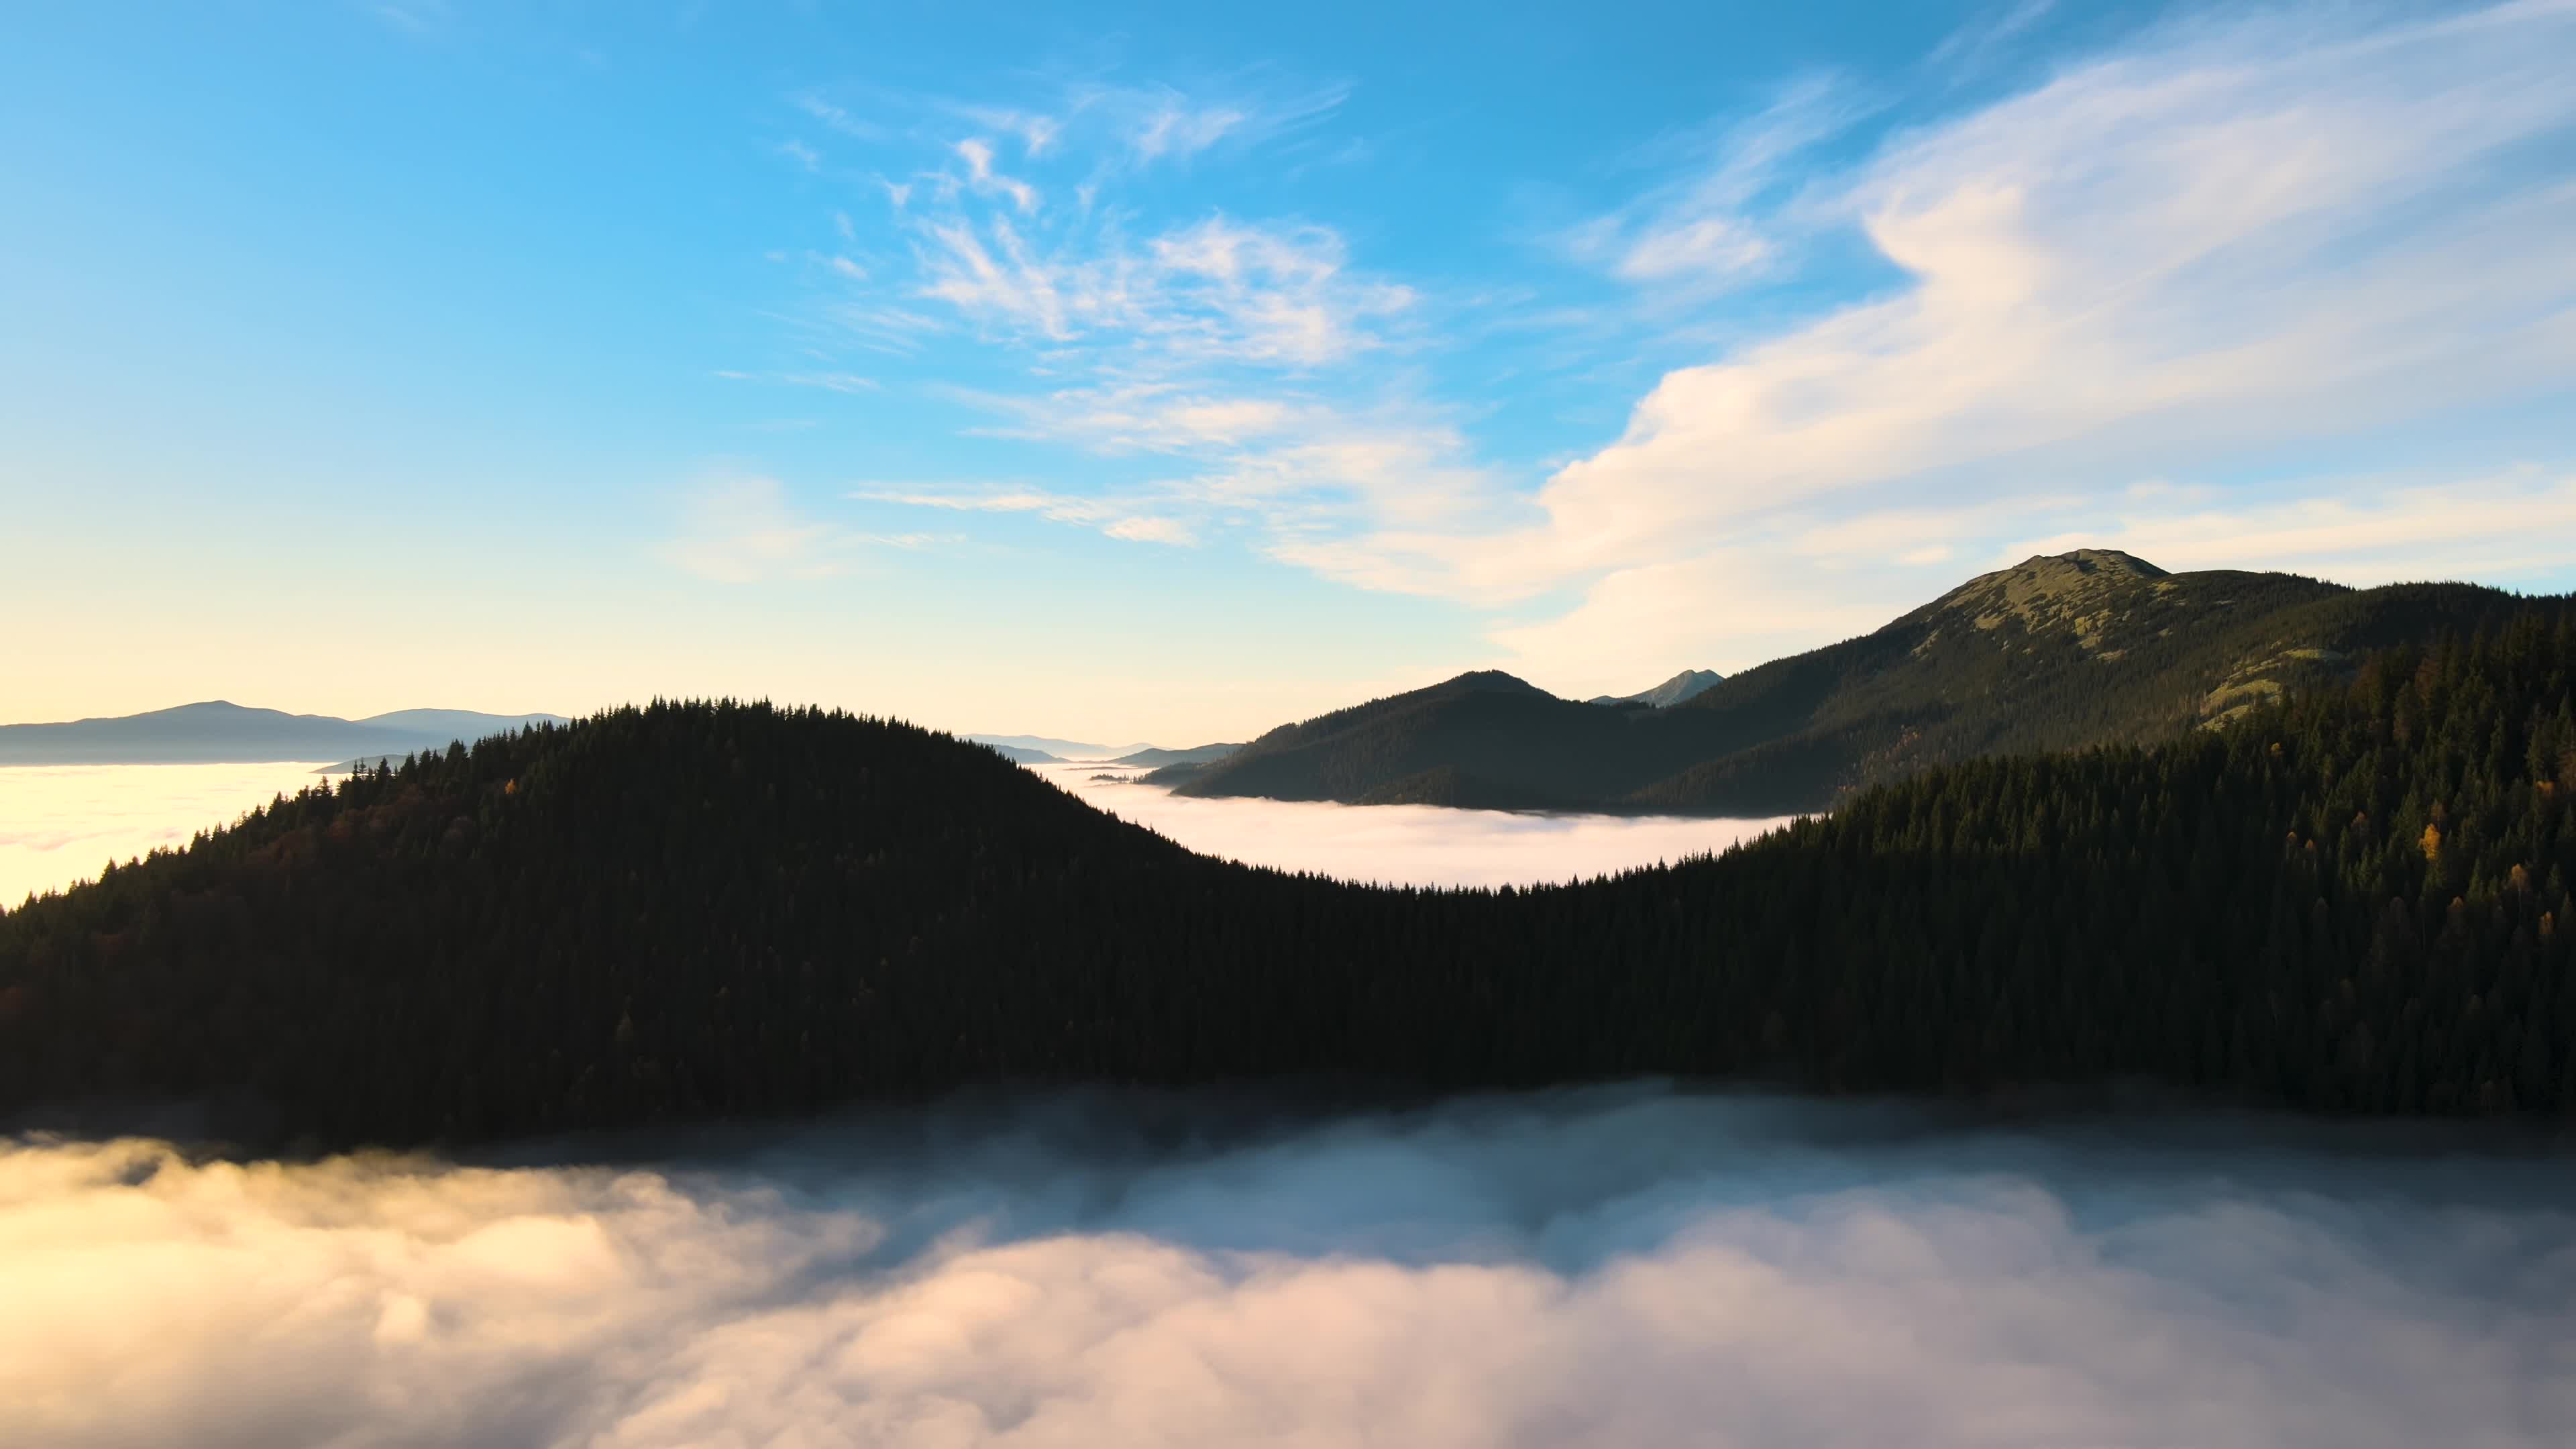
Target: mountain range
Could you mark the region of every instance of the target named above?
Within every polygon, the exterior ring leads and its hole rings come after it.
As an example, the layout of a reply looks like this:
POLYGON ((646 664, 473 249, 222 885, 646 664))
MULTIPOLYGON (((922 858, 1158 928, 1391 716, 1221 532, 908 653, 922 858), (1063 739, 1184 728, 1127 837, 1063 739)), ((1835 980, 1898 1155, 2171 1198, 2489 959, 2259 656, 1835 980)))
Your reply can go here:
POLYGON ((1743 671, 1658 709, 1614 709, 1558 698, 1512 675, 1484 670, 1271 730, 1216 764, 1147 776, 1184 794, 1496 808, 1757 816, 1822 811, 1857 789, 1981 755, 2174 740, 2299 687, 2347 677, 2362 652, 2447 631, 2468 633, 2526 609, 2556 617, 2570 609, 2569 596, 2530 599, 2470 584, 2410 584, 2360 590, 2280 572, 2169 572, 2118 550, 2078 549, 1980 576, 1869 634, 1743 671))
POLYGON ((1064 762, 1062 757, 1039 749, 1007 744, 984 742, 986 746, 1014 763, 1024 765, 1058 763, 1064 762))
POLYGON ((962 737, 974 742, 997 747, 1006 747, 1006 758, 1009 750, 1027 751, 1057 761, 1082 761, 1105 760, 1151 747, 1141 742, 1117 745, 1107 745, 1034 735, 973 734, 962 737))
POLYGON ((550 714, 498 715, 458 710, 420 709, 397 711, 356 720, 245 707, 226 701, 208 701, 134 715, 61 722, 0 725, 0 766, 187 763, 244 763, 399 758, 536 724, 566 724, 566 718, 550 714))
MULTIPOLYGON (((2576 1092, 2576 626, 2565 610, 2525 607, 2501 623, 2360 660, 2349 682, 2212 708, 2220 724, 2157 744, 1938 764, 1720 855, 1544 889, 1429 891, 1373 887, 1201 857, 965 742, 890 721, 764 705, 657 703, 414 758, 281 798, 238 823, 0 914, 0 1129, 132 1130, 183 1103, 213 1115, 190 1134, 316 1148, 477 1141, 793 1113, 996 1085, 1303 1082, 1394 1103, 1418 1094, 1662 1075, 1865 1093, 2027 1094, 2119 1082, 2327 1112, 2567 1114, 2576 1092)), ((1462 693, 1516 711, 1545 697, 1489 679, 1462 693)))

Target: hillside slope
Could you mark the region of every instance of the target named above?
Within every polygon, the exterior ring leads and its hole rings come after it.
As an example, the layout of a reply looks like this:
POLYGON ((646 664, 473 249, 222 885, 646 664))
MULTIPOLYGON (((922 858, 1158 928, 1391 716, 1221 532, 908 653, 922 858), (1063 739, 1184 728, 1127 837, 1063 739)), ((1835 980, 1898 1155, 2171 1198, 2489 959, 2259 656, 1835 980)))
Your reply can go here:
POLYGON ((1665 709, 1620 710, 1556 700, 1514 680, 1523 697, 1507 706, 1448 683, 1269 732, 1234 756, 1175 783, 1188 794, 1757 816, 1823 810, 1854 789, 1980 755, 2171 739, 2294 687, 2347 677, 2360 653, 2449 629, 2473 631, 2529 607, 2563 612, 2568 599, 2529 600, 2471 585, 2406 585, 2360 592, 2292 575, 2220 571, 2172 574, 2116 550, 2077 550, 1982 576, 1867 635, 1741 672, 1665 709))
POLYGON ((2532 610, 2505 632, 2367 661, 2349 687, 2315 691, 2164 745, 1941 766, 1722 857, 1554 890, 1432 892, 1368 888, 1214 862, 1094 810, 988 751, 898 724, 758 706, 660 705, 486 743, 290 798, 232 828, 0 917, 0 1128, 119 1103, 232 1100, 229 1130, 323 1143, 455 1141, 815 1107, 1000 1081, 1205 1082, 1323 1072, 1447 1089, 1649 1074, 1763 1078, 1832 1091, 1955 1091, 2131 1077, 2326 1110, 2563 1112, 2576 1094, 2576 629, 2532 610))
POLYGON ((1648 690, 1621 696, 1595 696, 1585 702, 1595 705, 1643 705, 1658 708, 1670 707, 1690 699, 1722 682, 1724 676, 1715 671, 1686 669, 1648 690))

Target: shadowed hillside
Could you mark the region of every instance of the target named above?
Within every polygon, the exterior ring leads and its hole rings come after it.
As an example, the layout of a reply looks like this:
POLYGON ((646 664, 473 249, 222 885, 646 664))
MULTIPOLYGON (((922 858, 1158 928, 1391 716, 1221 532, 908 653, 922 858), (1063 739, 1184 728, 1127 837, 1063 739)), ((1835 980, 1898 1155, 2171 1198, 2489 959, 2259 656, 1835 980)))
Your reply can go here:
POLYGON ((1759 816, 1826 809, 1852 790, 1983 755, 2171 740, 2296 687, 2349 678, 2360 654, 2447 628, 2475 631, 2523 610, 2565 611, 2568 599, 2527 600, 2476 585, 2424 584, 2357 591, 2292 575, 2216 571, 2173 575, 2119 551, 2081 550, 1982 576, 1871 634, 1741 672, 1664 709, 1616 709, 1555 699, 1505 674, 1475 675, 1271 731, 1221 763, 1163 780, 1190 795, 1759 816))
MULTIPOLYGON (((1192 1083, 1317 1072, 1444 1087, 1508 1086, 1649 1073, 1764 1077, 1824 1090, 1966 1091, 2130 1077, 2328 1110, 2560 1112, 2576 1102, 2576 704, 2576 631, 2535 609, 2506 630, 2373 657, 2345 684, 2270 703, 2168 744, 1939 766, 1721 857, 1571 887, 1503 892, 1382 890, 1217 863, 1100 813, 984 749, 899 724, 758 705, 657 705, 485 742, 284 799, 237 826, 0 917, 0 1111, 209 1098, 260 1104, 273 1131, 326 1143, 455 1141, 722 1114, 788 1112, 999 1080, 1192 1083)), ((1529 693, 1492 680, 1474 688, 1507 704, 1529 693)))

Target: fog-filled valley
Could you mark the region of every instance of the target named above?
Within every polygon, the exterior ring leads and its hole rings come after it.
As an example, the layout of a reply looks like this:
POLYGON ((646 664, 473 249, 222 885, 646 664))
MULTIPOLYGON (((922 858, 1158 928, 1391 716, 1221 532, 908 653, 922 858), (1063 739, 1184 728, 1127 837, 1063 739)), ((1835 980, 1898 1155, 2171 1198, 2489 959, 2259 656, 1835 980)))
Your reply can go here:
MULTIPOLYGON (((1092 763, 1052 763, 1029 767, 1087 803, 1154 829, 1194 851, 1247 863, 1363 881, 1432 886, 1532 885, 1578 879, 1719 851, 1774 822, 1717 819, 1511 813, 1422 806, 1353 807, 1324 802, 1281 802, 1252 797, 1193 799, 1138 782, 1141 770, 1108 771, 1092 763), (1094 779, 1104 773, 1125 775, 1127 782, 1094 779)), ((195 833, 230 824, 247 811, 316 783, 316 763, 186 765, 92 765, 0 768, 0 909, 12 908, 32 893, 60 890, 97 875, 102 863, 185 846, 195 833)))
POLYGON ((22 1143, 0 1150, 0 1441, 39 1445, 240 1444, 1530 1445, 2551 1445, 2576 1417, 2576 1167, 2509 1136, 2408 1140, 2395 1129, 2205 1116, 1984 1122, 1907 1107, 1692 1095, 1640 1084, 1342 1114, 1297 1114, 1247 1095, 991 1097, 720 1137, 525 1147, 468 1162, 376 1155, 298 1163, 197 1163, 151 1142, 22 1143))
POLYGON ((1752 6, 545 4, 442 0, 208 6, 18 5, 0 47, 11 217, 0 239, 0 1169, 0 1449, 2576 1449, 2576 341, 2576 0, 1947 0, 1752 6))
POLYGON ((1153 829, 1193 851, 1252 864, 1364 882, 1421 886, 1483 886, 1555 884, 1716 853, 1782 822, 1769 820, 1474 810, 1422 805, 1349 806, 1327 801, 1283 801, 1252 797, 1190 797, 1140 780, 1143 771, 1110 770, 1089 762, 1032 765, 1030 769, 1096 807, 1153 829))
POLYGON ((0 909, 13 909, 31 893, 63 889, 98 874, 103 862, 128 860, 156 849, 184 847, 195 833, 230 824, 245 812, 315 783, 315 763, 254 763, 250 764, 107 764, 0 767, 0 909))

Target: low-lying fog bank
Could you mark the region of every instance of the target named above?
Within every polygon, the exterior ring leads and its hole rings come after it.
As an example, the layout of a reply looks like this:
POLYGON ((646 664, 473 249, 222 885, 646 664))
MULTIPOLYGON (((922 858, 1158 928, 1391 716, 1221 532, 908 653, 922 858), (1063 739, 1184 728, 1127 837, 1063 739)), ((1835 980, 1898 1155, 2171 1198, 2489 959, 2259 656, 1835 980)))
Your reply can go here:
POLYGON ((2371 1133, 2190 1119, 2127 1127, 1943 1130, 1911 1111, 1673 1095, 1643 1087, 1478 1101, 1217 1135, 1171 1099, 1081 1097, 869 1117, 650 1167, 464 1166, 419 1159, 192 1166, 158 1144, 19 1144, 0 1151, 0 1441, 16 1446, 198 1444, 1581 1445, 2560 1445, 2576 1409, 2576 1162, 2397 1150, 2371 1133))
POLYGON ((1109 770, 1098 764, 1060 763, 1029 768, 1102 809, 1143 824, 1198 852, 1253 864, 1369 882, 1427 886, 1483 886, 1557 884, 1720 851, 1784 822, 1779 820, 1524 814, 1417 806, 1349 806, 1328 802, 1289 802, 1250 798, 1197 799, 1135 782, 1142 772, 1109 770))
MULTIPOLYGON (((1103 809, 1136 820, 1197 851, 1250 863, 1367 881, 1434 886, 1490 886, 1558 883, 1717 851, 1781 822, 1661 817, 1542 816, 1410 806, 1350 807, 1331 803, 1177 797, 1158 787, 1092 779, 1104 769, 1095 763, 1033 766, 1040 774, 1103 809)), ((194 833, 230 823, 248 810, 319 781, 313 763, 256 765, 124 765, 0 768, 0 908, 14 908, 32 892, 63 889, 97 875, 102 864, 184 844, 194 833)))
POLYGON ((32 893, 65 889, 82 880, 95 879, 108 861, 123 862, 162 847, 182 847, 198 832, 230 824, 249 811, 317 782, 314 763, 26 766, 0 767, 0 908, 14 909, 32 893))

